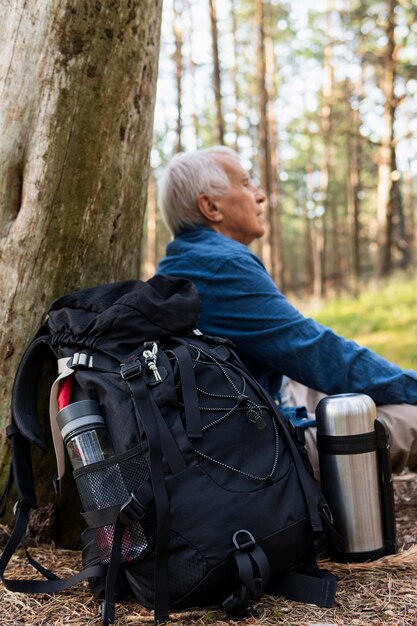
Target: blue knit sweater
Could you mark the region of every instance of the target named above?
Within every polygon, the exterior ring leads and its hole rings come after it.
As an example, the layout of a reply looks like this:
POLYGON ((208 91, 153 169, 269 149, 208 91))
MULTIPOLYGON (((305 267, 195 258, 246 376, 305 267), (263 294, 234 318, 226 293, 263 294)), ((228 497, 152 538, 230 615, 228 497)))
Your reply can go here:
POLYGON ((337 335, 331 330, 304 316, 293 307, 277 288, 261 262, 246 246, 208 228, 201 226, 181 232, 167 247, 166 255, 159 264, 158 273, 187 278, 194 282, 200 294, 200 312, 199 327, 202 332, 230 338, 236 345, 240 356, 254 376, 273 396, 279 397, 282 374, 327 394, 357 392, 369 394, 377 404, 406 403, 417 404, 417 374, 413 371, 404 370, 382 358, 370 350, 337 335))

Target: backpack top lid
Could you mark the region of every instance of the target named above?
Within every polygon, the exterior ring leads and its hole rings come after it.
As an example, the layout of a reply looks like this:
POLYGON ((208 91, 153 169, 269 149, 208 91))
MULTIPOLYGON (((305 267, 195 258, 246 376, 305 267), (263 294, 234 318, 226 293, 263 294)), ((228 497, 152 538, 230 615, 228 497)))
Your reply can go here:
POLYGON ((127 356, 124 350, 124 338, 131 344, 132 337, 138 345, 149 340, 161 340, 167 337, 188 334, 196 328, 199 311, 199 295, 193 284, 186 279, 157 275, 145 282, 130 280, 84 289, 64 295, 53 302, 49 310, 48 326, 52 335, 73 338, 81 345, 92 346, 98 345, 103 346, 110 340, 114 351, 120 341, 119 350, 123 358, 127 356))
POLYGON ((56 352, 59 357, 60 346, 67 346, 66 350, 98 347, 107 351, 122 362, 135 350, 141 347, 145 341, 162 340, 167 337, 190 334, 196 327, 199 310, 199 295, 193 284, 185 279, 157 275, 146 282, 133 280, 122 281, 84 289, 64 295, 54 301, 50 307, 47 323, 42 327, 27 348, 19 364, 12 391, 12 414, 14 422, 22 434, 41 448, 45 447, 37 412, 37 392, 41 363, 52 355, 50 348, 51 344, 59 348, 56 352))

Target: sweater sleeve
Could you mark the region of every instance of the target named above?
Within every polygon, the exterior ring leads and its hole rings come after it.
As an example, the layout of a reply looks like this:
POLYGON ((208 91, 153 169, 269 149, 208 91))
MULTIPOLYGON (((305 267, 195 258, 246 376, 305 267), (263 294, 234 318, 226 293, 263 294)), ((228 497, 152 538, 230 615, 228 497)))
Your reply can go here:
POLYGON ((348 392, 366 393, 372 397, 377 404, 406 403, 417 404, 417 374, 413 371, 404 370, 384 359, 372 351, 340 336, 297 311, 279 291, 261 263, 253 254, 230 258, 218 267, 200 292, 201 300, 201 312, 200 327, 206 332, 228 337, 233 340, 246 364, 255 371, 267 371, 269 378, 285 375, 303 384, 328 394, 348 392))

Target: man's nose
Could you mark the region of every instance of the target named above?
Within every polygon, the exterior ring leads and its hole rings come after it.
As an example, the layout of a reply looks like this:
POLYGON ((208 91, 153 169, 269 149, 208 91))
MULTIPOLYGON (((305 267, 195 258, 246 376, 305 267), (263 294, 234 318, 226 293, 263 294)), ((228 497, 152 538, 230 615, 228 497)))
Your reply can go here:
POLYGON ((254 194, 256 202, 260 204, 265 202, 266 200, 266 196, 264 192, 260 189, 256 187, 255 186, 254 194))

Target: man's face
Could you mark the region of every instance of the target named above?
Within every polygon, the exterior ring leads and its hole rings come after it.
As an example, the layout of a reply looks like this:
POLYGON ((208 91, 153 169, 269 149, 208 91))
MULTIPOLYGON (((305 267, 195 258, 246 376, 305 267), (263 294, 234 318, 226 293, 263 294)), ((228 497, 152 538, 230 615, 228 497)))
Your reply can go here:
POLYGON ((221 155, 216 158, 218 163, 223 169, 230 180, 230 190, 221 196, 216 196, 213 200, 222 218, 211 226, 216 230, 229 237, 246 245, 258 238, 262 237, 265 231, 264 222, 264 212, 263 205, 266 200, 265 194, 253 184, 248 174, 241 166, 237 160, 228 155, 221 155))

